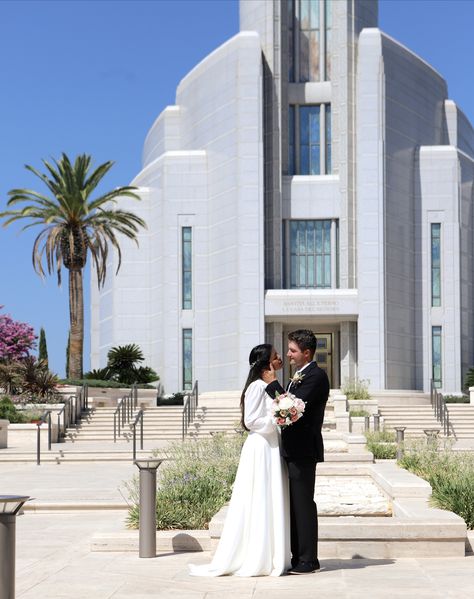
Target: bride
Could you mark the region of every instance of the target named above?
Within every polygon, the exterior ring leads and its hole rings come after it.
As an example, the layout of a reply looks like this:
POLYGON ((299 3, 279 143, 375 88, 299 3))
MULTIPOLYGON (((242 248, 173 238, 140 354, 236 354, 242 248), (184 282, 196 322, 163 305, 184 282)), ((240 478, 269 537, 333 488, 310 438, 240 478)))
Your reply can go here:
POLYGON ((252 349, 249 356, 250 370, 241 398, 242 424, 249 434, 243 446, 232 494, 221 537, 212 562, 207 565, 190 565, 190 574, 197 576, 218 576, 232 574, 245 577, 269 575, 280 576, 290 568, 290 544, 288 475, 279 450, 280 435, 270 413, 272 399, 265 392, 266 383, 261 378, 262 370, 270 370, 270 363, 276 371, 282 368, 282 360, 271 344, 261 344, 252 349))

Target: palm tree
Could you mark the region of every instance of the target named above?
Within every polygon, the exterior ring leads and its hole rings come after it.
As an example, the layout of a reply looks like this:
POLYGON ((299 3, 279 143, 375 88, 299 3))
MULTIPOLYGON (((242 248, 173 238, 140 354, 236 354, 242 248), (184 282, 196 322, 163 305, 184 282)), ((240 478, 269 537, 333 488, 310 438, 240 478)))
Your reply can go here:
POLYGON ((140 200, 135 187, 119 187, 94 199, 89 199, 92 193, 114 163, 109 161, 101 165, 91 172, 91 157, 85 154, 78 155, 73 164, 65 153, 51 164, 43 160, 47 173, 41 173, 31 166, 24 166, 44 182, 51 195, 47 196, 29 189, 14 189, 9 192, 10 199, 7 204, 9 208, 18 204, 23 206, 0 213, 0 218, 6 217, 4 227, 20 219, 31 220, 23 229, 41 225, 42 229, 35 239, 32 258, 34 268, 37 274, 44 278, 43 259, 46 258, 47 271, 50 275, 56 269, 59 286, 61 282, 61 272, 63 265, 69 272, 70 344, 69 354, 70 362, 69 376, 74 379, 82 379, 83 337, 84 333, 83 272, 89 252, 95 265, 99 288, 105 282, 109 243, 117 250, 118 258, 117 273, 121 263, 121 250, 116 234, 121 234, 137 242, 139 227, 146 227, 145 222, 135 214, 114 207, 122 196, 140 200))

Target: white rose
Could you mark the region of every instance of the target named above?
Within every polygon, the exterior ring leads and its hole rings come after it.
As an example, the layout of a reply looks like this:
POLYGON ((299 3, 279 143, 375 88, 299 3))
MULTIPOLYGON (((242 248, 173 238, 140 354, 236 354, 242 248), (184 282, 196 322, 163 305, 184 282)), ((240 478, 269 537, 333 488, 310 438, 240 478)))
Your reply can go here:
POLYGON ((279 408, 282 410, 287 410, 292 407, 293 403, 293 401, 289 398, 285 396, 279 399, 279 408))

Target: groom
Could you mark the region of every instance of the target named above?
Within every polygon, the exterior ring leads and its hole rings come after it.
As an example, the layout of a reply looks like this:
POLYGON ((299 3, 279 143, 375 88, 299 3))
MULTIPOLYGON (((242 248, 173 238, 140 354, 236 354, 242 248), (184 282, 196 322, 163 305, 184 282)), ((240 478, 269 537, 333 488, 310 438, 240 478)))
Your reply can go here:
MULTIPOLYGON (((316 463, 324 461, 324 450, 321 430, 330 387, 327 374, 312 361, 316 348, 316 338, 311 330, 295 330, 288 335, 288 348, 287 357, 297 370, 289 384, 287 390, 307 403, 304 414, 298 421, 282 430, 281 445, 281 453, 287 462, 290 488, 290 506, 292 567, 288 572, 292 574, 308 574, 320 569, 317 553, 318 530, 317 509, 314 498, 316 463)), ((267 384, 266 391, 272 397, 285 392, 276 378, 275 372, 272 367, 270 371, 263 371, 263 378, 267 384)))

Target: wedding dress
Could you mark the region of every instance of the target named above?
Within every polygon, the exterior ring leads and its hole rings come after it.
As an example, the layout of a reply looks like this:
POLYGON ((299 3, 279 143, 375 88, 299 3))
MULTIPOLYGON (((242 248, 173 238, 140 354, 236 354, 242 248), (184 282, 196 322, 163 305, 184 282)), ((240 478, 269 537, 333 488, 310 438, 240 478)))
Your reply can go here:
POLYGON ((205 565, 190 565, 190 574, 197 576, 218 576, 231 574, 244 577, 269 575, 280 576, 290 567, 290 531, 288 477, 285 464, 281 457, 279 448, 280 434, 271 418, 270 409, 272 400, 265 392, 266 383, 259 379, 248 386, 245 396, 245 423, 250 432, 243 446, 232 494, 221 537, 212 562, 205 565))

